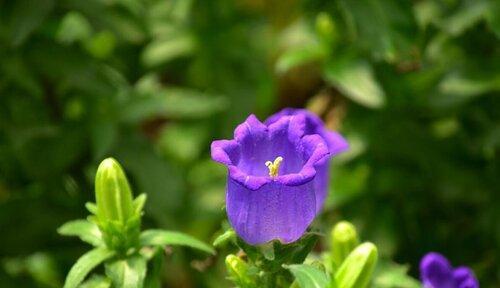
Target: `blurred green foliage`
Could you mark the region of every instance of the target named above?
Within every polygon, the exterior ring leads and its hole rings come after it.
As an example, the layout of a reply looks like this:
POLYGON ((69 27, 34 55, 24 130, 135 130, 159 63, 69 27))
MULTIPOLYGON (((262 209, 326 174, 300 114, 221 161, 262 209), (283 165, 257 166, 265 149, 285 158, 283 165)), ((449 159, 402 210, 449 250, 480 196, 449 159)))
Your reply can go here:
MULTIPOLYGON (((213 239, 223 219, 225 169, 210 161, 208 147, 212 140, 231 136, 232 129, 251 112, 262 118, 284 106, 307 107, 321 115, 329 127, 344 132, 351 144, 351 152, 335 160, 329 202, 318 224, 326 232, 338 219, 351 219, 365 238, 377 244, 382 258, 392 258, 398 263, 411 265, 410 273, 416 276, 418 260, 427 250, 444 252, 453 263, 471 265, 486 288, 500 282, 500 202, 498 197, 500 182, 500 2, 492 0, 422 0, 418 1, 376 0, 293 0, 289 1, 237 0, 15 0, 0 0, 0 283, 6 287, 59 287, 72 262, 86 249, 79 242, 57 237, 56 228, 66 221, 85 216, 83 204, 93 198, 92 184, 98 162, 109 155, 117 158, 125 167, 136 192, 148 194, 146 226, 181 230, 208 241, 213 239)), ((171 287, 227 287, 222 257, 205 259, 187 250, 171 256, 165 263, 164 280, 171 287)), ((387 262, 384 276, 373 283, 378 287, 390 287, 386 279, 403 279, 407 267, 387 262)))

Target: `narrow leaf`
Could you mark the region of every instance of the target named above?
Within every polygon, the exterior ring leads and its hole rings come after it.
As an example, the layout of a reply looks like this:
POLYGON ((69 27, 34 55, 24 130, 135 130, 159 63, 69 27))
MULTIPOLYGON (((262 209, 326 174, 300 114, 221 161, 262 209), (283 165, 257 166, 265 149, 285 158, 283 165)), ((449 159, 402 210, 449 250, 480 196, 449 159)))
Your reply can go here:
POLYGON ((76 288, 85 278, 92 270, 104 261, 114 256, 115 253, 105 248, 95 248, 82 256, 78 260, 68 273, 64 286, 64 288, 76 288))
POLYGON ((103 246, 104 244, 101 232, 97 226, 97 225, 89 221, 85 220, 74 220, 64 224, 57 230, 59 234, 66 236, 78 236, 81 240, 94 246, 103 246))
POLYGON ((289 269, 296 279, 298 283, 301 288, 322 288, 327 286, 329 282, 328 276, 324 272, 317 268, 310 265, 304 264, 298 264, 294 265, 283 266, 288 269, 289 269))
POLYGON ((177 245, 187 246, 189 247, 201 250, 208 253, 215 254, 215 250, 213 248, 206 244, 189 235, 178 232, 161 230, 146 230, 141 234, 140 239, 141 246, 154 246, 177 245))
POLYGON ((111 286, 111 281, 105 277, 96 275, 94 275, 80 285, 79 284, 78 288, 110 288, 111 286))

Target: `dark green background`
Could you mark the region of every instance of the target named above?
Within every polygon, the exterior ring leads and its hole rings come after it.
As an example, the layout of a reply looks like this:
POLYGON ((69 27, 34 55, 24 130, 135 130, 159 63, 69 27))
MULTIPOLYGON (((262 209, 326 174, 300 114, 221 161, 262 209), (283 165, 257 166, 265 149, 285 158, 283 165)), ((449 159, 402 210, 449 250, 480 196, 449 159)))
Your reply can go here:
MULTIPOLYGON (((60 287, 70 265, 88 248, 75 239, 59 237, 55 229, 67 220, 85 217, 84 202, 93 200, 93 178, 98 162, 111 155, 124 165, 137 194, 144 192, 149 194, 144 225, 184 231, 210 243, 222 228, 225 169, 209 160, 209 147, 211 140, 231 137, 233 128, 253 112, 262 119, 283 107, 307 107, 321 115, 329 127, 341 131, 351 143, 350 152, 334 160, 330 198, 315 226, 326 233, 334 223, 344 218, 356 224, 363 238, 375 242, 384 258, 411 265, 410 274, 418 278, 418 260, 428 251, 441 251, 455 264, 471 265, 484 287, 495 287, 500 281, 500 202, 500 2, 474 0, 410 1, 384 0, 293 1, 237 0, 186 1, 148 0, 0 0, 0 287, 60 287)), ((177 247, 168 258, 164 276, 167 287, 228 287, 220 257, 205 259, 205 255, 177 247)))

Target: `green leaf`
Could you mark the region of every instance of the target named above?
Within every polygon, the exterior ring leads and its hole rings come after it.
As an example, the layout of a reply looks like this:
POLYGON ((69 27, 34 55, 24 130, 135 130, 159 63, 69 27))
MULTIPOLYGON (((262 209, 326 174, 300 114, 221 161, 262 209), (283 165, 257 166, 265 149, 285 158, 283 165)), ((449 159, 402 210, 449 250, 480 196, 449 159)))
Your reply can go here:
POLYGON ((125 259, 119 259, 109 263, 106 263, 105 267, 106 275, 112 280, 113 287, 128 288, 142 288, 144 284, 144 280, 146 276, 147 264, 147 259, 138 254, 136 254, 125 259))
POLYGON ((110 56, 115 48, 116 44, 116 39, 115 35, 111 32, 106 30, 103 30, 96 34, 91 38, 85 41, 84 45, 87 51, 93 56, 100 59, 104 59, 110 56))
POLYGON ((481 20, 485 17, 490 7, 489 3, 486 1, 477 0, 469 3, 472 3, 463 7, 450 17, 443 22, 442 27, 445 31, 454 36, 458 36, 481 20))
MULTIPOLYGON (((164 263, 164 251, 163 247, 156 246, 158 247, 153 248, 150 256, 146 256, 148 260, 147 274, 145 279, 144 286, 146 288, 161 288, 161 277, 163 269, 164 263)), ((144 251, 144 249, 140 252, 144 251)))
POLYGON ((79 288, 110 288, 111 286, 111 281, 107 278, 103 276, 98 275, 94 275, 80 285, 79 288))
POLYGON ((81 240, 94 246, 103 246, 104 244, 101 232, 97 226, 97 225, 87 220, 74 220, 64 224, 57 230, 59 234, 66 236, 78 236, 81 240))
POLYGON ((402 288, 418 288, 422 286, 418 281, 407 274, 409 267, 406 265, 401 265, 387 261, 386 261, 379 264, 376 270, 373 283, 373 288, 391 288, 395 287, 402 288))
POLYGON ((221 96, 210 95, 193 89, 177 88, 167 88, 151 95, 144 95, 144 97, 136 97, 135 101, 130 102, 123 112, 122 117, 125 121, 136 122, 148 119, 158 117, 181 119, 196 119, 205 118, 223 110, 227 108, 228 104, 227 99, 221 96))
POLYGON ((65 281, 64 288, 76 288, 85 278, 92 270, 104 261, 114 256, 115 254, 114 252, 102 247, 91 250, 79 258, 69 272, 65 281))
POLYGON ((362 105, 371 108, 379 108, 385 105, 385 95, 374 76, 371 66, 367 63, 363 61, 353 59, 349 57, 344 57, 326 64, 324 72, 324 76, 327 82, 339 89, 345 96, 362 105))
POLYGON ((313 45, 303 47, 295 48, 289 50, 282 54, 276 63, 276 72, 280 73, 284 73, 291 69, 301 65, 317 61, 320 61, 325 58, 327 54, 323 47, 324 46, 317 45, 311 44, 313 45))
POLYGON ((50 13, 54 7, 54 0, 19 0, 14 2, 14 6, 10 16, 12 20, 10 26, 11 39, 13 46, 18 46, 24 42, 29 36, 29 35, 39 27, 50 13))
POLYGON ((191 55, 194 51, 196 46, 196 42, 193 36, 184 33, 180 33, 176 35, 172 35, 166 39, 157 40, 152 42, 147 46, 145 48, 141 56, 142 63, 147 67, 151 67, 160 65, 168 62, 176 58, 191 55))
POLYGON ((318 288, 327 287, 329 281, 328 277, 325 272, 313 266, 305 264, 298 264, 294 265, 285 265, 284 267, 290 270, 296 279, 299 284, 300 288, 318 288))
POLYGON ((162 129, 158 142, 158 146, 160 151, 170 158, 181 163, 189 163, 195 160, 199 159, 200 154, 206 149, 206 143, 210 136, 209 136, 207 127, 203 124, 171 124, 162 129))
POLYGON ((161 230, 147 230, 141 233, 140 240, 141 246, 155 246, 176 245, 187 246, 193 248, 198 249, 211 254, 215 254, 215 250, 213 248, 206 244, 189 235, 178 232, 161 230))
POLYGON ((62 43, 69 44, 78 41, 82 41, 90 38, 92 34, 92 28, 85 16, 78 12, 73 11, 66 14, 62 20, 56 35, 57 40, 62 43))
POLYGON ((500 2, 498 1, 491 1, 490 4, 490 8, 487 12, 486 16, 489 26, 491 29, 495 34, 498 39, 500 39, 500 2))

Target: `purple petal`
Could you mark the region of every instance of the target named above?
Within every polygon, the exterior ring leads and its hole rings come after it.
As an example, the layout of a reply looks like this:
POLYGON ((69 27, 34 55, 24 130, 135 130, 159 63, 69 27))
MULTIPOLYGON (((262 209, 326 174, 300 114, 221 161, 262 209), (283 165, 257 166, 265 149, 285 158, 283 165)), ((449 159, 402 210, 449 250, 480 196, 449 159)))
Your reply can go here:
POLYGON ((460 288, 479 288, 479 284, 471 269, 467 267, 463 266, 456 268, 453 272, 453 276, 455 284, 455 287, 460 288))
POLYGON ((275 181, 262 186, 257 190, 253 191, 233 180, 229 178, 226 197, 228 218, 232 226, 240 237, 249 244, 254 245, 262 244, 270 241, 276 239, 284 243, 290 243, 299 239, 313 220, 316 214, 315 208, 316 204, 313 182, 309 182, 299 186, 287 186, 275 181))
POLYGON ((226 197, 228 217, 232 225, 240 237, 250 244, 260 244, 276 239, 284 243, 290 243, 300 238, 310 224, 321 207, 325 196, 319 195, 317 190, 322 189, 326 194, 328 160, 330 156, 329 148, 324 137, 316 134, 305 134, 307 120, 305 115, 299 114, 290 116, 283 116, 267 125, 262 124, 253 114, 243 123, 236 128, 233 140, 224 140, 214 141, 211 146, 212 158, 216 161, 224 164, 228 167, 229 173, 226 197), (275 160, 278 156, 283 158, 277 177, 269 177, 269 170, 264 163, 275 160))
POLYGON ((269 125, 278 121, 286 116, 304 117, 304 125, 303 129, 305 135, 312 135, 316 134, 321 136, 326 143, 331 154, 323 160, 324 163, 320 162, 316 168, 315 186, 317 206, 317 213, 321 210, 328 194, 329 170, 329 158, 347 150, 349 146, 346 140, 337 132, 327 130, 322 120, 313 113, 304 109, 286 108, 269 117, 265 122, 265 124, 269 125))
POLYGON ((324 123, 318 116, 311 112, 305 109, 286 108, 270 116, 264 123, 268 125, 275 122, 281 118, 285 116, 292 116, 303 115, 306 120, 305 125, 305 129, 304 133, 307 135, 317 134, 323 137, 329 148, 331 156, 333 156, 342 152, 346 151, 349 147, 347 141, 338 133, 329 130, 325 127, 324 123))
POLYGON ((450 264, 446 258, 439 253, 431 252, 424 256, 420 263, 420 272, 422 280, 424 287, 429 288, 454 288, 453 274, 453 270, 450 264))

